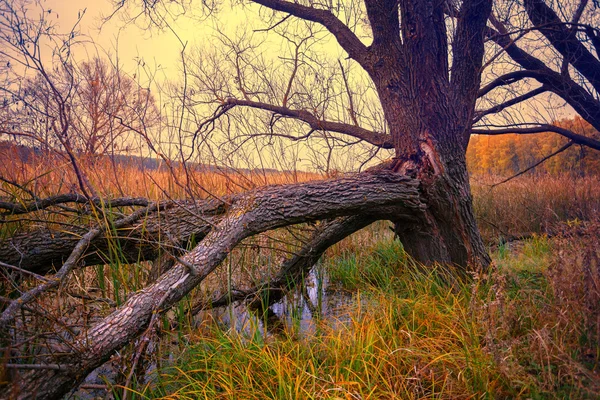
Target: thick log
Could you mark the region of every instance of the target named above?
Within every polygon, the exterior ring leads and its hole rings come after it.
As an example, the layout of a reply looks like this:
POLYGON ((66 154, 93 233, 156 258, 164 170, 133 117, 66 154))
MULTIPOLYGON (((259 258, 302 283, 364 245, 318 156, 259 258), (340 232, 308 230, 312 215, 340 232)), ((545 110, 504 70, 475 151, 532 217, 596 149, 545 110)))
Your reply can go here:
MULTIPOLYGON (((200 200, 193 202, 172 202, 164 204, 158 211, 151 212, 143 218, 128 226, 116 231, 108 230, 108 235, 103 234, 92 241, 81 259, 81 265, 95 265, 109 262, 116 256, 109 251, 118 242, 120 262, 135 262, 155 259, 160 255, 161 249, 177 253, 177 247, 186 247, 191 240, 198 241, 203 238, 226 210, 229 204, 236 201, 232 196, 224 201, 216 200, 200 200)), ((68 231, 61 227, 44 227, 20 233, 0 241, 0 261, 39 274, 45 274, 60 266, 70 255, 78 241, 89 231, 90 227, 74 227, 68 231)))
POLYGON ((330 181, 272 187, 248 193, 241 198, 222 221, 191 251, 181 258, 180 262, 164 274, 152 285, 136 293, 118 309, 78 337, 73 346, 64 349, 65 356, 60 360, 61 370, 33 370, 14 381, 13 388, 0 396, 5 399, 10 395, 20 399, 32 398, 45 399, 59 398, 80 382, 87 374, 107 360, 115 352, 137 337, 147 328, 153 314, 170 308, 201 282, 222 262, 233 248, 244 238, 268 230, 299 223, 348 215, 368 215, 375 218, 380 212, 387 217, 390 206, 395 208, 394 215, 399 216, 404 214, 408 220, 426 209, 420 198, 417 180, 389 172, 383 172, 330 181))

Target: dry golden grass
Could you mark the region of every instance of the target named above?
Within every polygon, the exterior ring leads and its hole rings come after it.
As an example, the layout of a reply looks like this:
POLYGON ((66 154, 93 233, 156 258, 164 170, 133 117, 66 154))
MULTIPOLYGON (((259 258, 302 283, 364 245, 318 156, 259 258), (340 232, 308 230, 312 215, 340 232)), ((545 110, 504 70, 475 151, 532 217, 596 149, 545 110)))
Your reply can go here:
POLYGON ((588 220, 596 218, 600 213, 600 176, 578 177, 564 174, 559 176, 539 175, 529 175, 520 177, 498 186, 492 187, 495 182, 502 181, 497 177, 486 177, 474 179, 472 184, 475 212, 484 238, 489 243, 495 243, 516 237, 524 236, 534 233, 553 233, 553 227, 561 221, 588 220))
MULTIPOLYGON (((195 165, 190 166, 186 169, 176 162, 168 164, 162 162, 158 168, 148 168, 141 165, 140 159, 132 159, 125 162, 114 163, 107 157, 93 159, 82 157, 76 161, 84 176, 97 195, 108 197, 143 197, 153 200, 158 200, 170 198, 180 199, 192 196, 200 198, 225 195, 266 185, 295 183, 321 179, 323 175, 299 171, 285 171, 287 172, 237 170, 195 165)), ((71 163, 64 158, 52 153, 44 156, 30 153, 24 161, 16 147, 0 147, 0 177, 20 183, 41 197, 68 192, 80 192, 77 179, 71 163)))

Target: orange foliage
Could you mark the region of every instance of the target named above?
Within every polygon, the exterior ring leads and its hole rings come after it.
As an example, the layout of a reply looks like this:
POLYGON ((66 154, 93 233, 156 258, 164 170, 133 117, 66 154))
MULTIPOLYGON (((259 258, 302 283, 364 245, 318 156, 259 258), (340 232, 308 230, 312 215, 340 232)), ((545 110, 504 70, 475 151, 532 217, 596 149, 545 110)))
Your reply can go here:
MULTIPOLYGON (((470 172, 475 175, 496 175, 509 176, 527 168, 548 155, 556 151, 568 142, 569 140, 557 134, 548 132, 532 135, 520 135, 512 134, 495 136, 475 135, 471 138, 467 152, 467 160, 470 172)), ((539 165, 534 171, 554 175, 565 173, 575 173, 580 175, 595 174, 600 174, 600 152, 595 150, 576 145, 539 165)), ((554 124, 589 137, 600 138, 600 134, 588 123, 578 116, 574 118, 559 121, 554 124)))

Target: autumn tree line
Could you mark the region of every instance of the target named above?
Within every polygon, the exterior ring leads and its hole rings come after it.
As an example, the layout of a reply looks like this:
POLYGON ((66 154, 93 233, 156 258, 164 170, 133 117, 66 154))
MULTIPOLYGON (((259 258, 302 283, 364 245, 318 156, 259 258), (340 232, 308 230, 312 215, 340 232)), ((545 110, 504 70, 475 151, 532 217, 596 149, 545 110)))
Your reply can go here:
MULTIPOLYGON (((568 146, 564 151, 559 151, 568 145, 569 140, 555 133, 549 132, 533 135, 512 134, 493 136, 473 135, 470 140, 469 146, 467 150, 467 161, 471 175, 492 175, 509 176, 517 174, 535 165, 529 173, 557 175, 565 173, 579 175, 600 175, 600 153, 580 145, 568 146), (550 155, 554 155, 538 165, 536 164, 550 155)), ((600 138, 600 133, 587 122, 577 115, 576 117, 557 121, 553 124, 589 137, 600 138)))

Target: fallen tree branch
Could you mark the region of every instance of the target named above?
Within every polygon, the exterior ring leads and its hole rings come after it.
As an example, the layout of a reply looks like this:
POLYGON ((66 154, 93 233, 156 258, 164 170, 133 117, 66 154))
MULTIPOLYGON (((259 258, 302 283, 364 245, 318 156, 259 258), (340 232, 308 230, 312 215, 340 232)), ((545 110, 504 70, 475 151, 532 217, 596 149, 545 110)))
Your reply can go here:
POLYGON ((74 193, 52 196, 42 199, 37 199, 28 203, 24 204, 10 202, 0 201, 0 208, 7 211, 0 214, 0 216, 5 216, 23 214, 29 213, 35 211, 40 211, 56 205, 71 203, 84 204, 93 204, 99 207, 105 207, 110 208, 114 207, 137 206, 147 207, 151 203, 148 199, 142 198, 132 198, 128 197, 112 199, 102 199, 97 197, 90 199, 81 194, 74 193))
POLYGON ((394 207, 396 220, 401 220, 403 215, 412 221, 416 215, 420 215, 426 210, 419 191, 419 181, 390 172, 382 172, 375 174, 366 174, 337 180, 271 187, 245 194, 220 223, 191 251, 182 258, 191 269, 180 262, 161 276, 154 284, 135 293, 119 308, 79 336, 72 348, 65 349, 66 355, 62 360, 67 370, 55 371, 32 371, 22 376, 9 393, 17 393, 20 399, 30 398, 35 394, 38 399, 52 399, 59 398, 75 386, 92 370, 107 360, 115 352, 145 331, 158 305, 162 304, 161 313, 175 304, 206 278, 227 256, 238 243, 245 238, 268 230, 299 223, 352 215, 366 215, 375 218, 394 207))
MULTIPOLYGON (((81 257, 81 264, 86 266, 104 264, 110 261, 109 252, 111 241, 118 241, 121 261, 134 262, 156 259, 161 254, 165 233, 179 241, 174 246, 185 248, 191 239, 201 240, 211 228, 212 221, 224 213, 227 208, 227 203, 212 199, 193 202, 170 202, 161 204, 160 211, 149 212, 142 223, 125 225, 110 232, 102 232, 91 240, 81 257)), ((47 273, 67 259, 81 238, 90 230, 86 227, 72 228, 68 230, 45 227, 16 234, 0 242, 0 259, 5 263, 17 266, 22 269, 42 275, 47 273)), ((235 202, 235 196, 227 198, 227 202, 235 202)))
POLYGON ((36 370, 54 370, 59 371, 65 368, 57 364, 14 364, 11 363, 7 364, 3 364, 3 367, 10 369, 15 369, 36 370))
POLYGON ((33 272, 25 270, 21 268, 8 264, 4 263, 0 261, 0 267, 2 267, 8 269, 14 270, 23 274, 25 274, 34 277, 34 278, 39 280, 45 282, 49 281, 49 279, 43 276, 37 274, 33 272))

